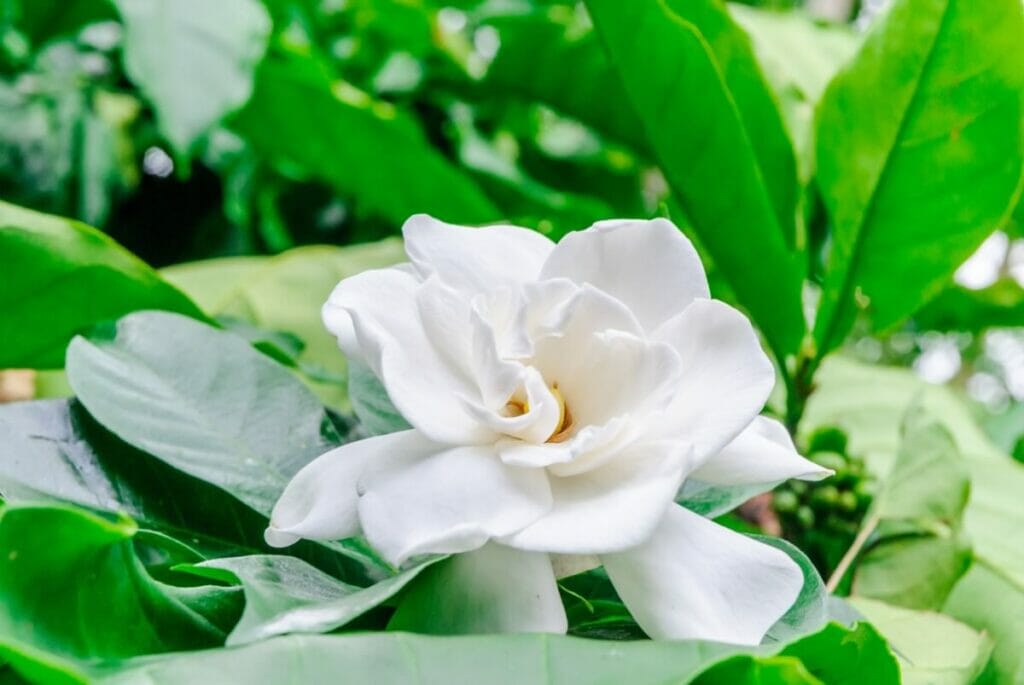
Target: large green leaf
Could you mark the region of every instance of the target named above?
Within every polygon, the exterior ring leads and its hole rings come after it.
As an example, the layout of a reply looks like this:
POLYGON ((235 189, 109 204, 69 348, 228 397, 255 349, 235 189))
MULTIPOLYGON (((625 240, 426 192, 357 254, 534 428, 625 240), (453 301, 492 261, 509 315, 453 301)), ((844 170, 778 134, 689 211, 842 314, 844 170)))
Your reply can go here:
POLYGON ((516 96, 540 101, 567 115, 584 122, 606 136, 644 151, 648 149, 641 121, 631 107, 624 105, 628 98, 595 33, 581 28, 572 18, 556 12, 536 13, 501 18, 490 22, 500 31, 500 48, 483 81, 483 86, 499 97, 516 96), (571 71, 564 69, 567 64, 574 65, 571 71))
POLYGON ((750 46, 735 37, 736 28, 716 3, 620 2, 616 0, 589 0, 586 4, 631 103, 643 123, 645 135, 693 229, 742 304, 754 316, 780 360, 797 351, 805 330, 800 298, 804 266, 787 244, 793 218, 781 225, 765 175, 769 169, 776 171, 778 163, 760 159, 753 139, 762 132, 751 128, 736 102, 758 103, 757 112, 763 116, 771 99, 755 66, 748 65, 750 46), (716 50, 737 50, 742 45, 742 54, 725 62, 716 50), (711 38, 685 17, 704 19, 711 38))
POLYGON ((297 359, 311 387, 323 401, 333 408, 343 411, 350 409, 346 387, 346 360, 338 348, 335 338, 325 330, 321 318, 321 307, 339 281, 363 271, 392 265, 405 259, 401 240, 390 239, 376 243, 346 247, 318 246, 300 247, 273 257, 241 257, 209 260, 178 265, 164 269, 162 275, 192 297, 208 315, 235 317, 271 331, 283 331, 302 340, 303 348, 297 359))
MULTIPOLYGON (((96 680, 103 685, 169 685, 210 682, 231 683, 336 682, 340 676, 353 683, 486 683, 493 685, 530 683, 611 685, 630 684, 684 683, 731 655, 748 650, 738 646, 706 642, 639 641, 611 642, 561 636, 533 634, 455 637, 434 637, 400 633, 370 634, 340 636, 286 636, 234 649, 196 652, 167 657, 134 660, 107 668, 107 675, 96 680)), ((849 631, 833 625, 818 634, 786 646, 784 652, 825 676, 828 683, 855 683, 869 672, 873 683, 888 685, 897 683, 897 667, 883 640, 867 625, 849 631)), ((781 647, 762 651, 769 662, 781 647)), ((738 685, 753 685, 759 681, 749 678, 737 681, 738 685)))
POLYGON ((993 645, 991 639, 946 616, 932 612, 914 611, 863 598, 854 598, 851 603, 883 633, 895 651, 900 655, 899 662, 903 685, 969 685, 975 682, 990 659, 993 645))
POLYGON ((1024 287, 1013 278, 1005 278, 986 288, 975 290, 955 285, 944 290, 914 315, 914 322, 918 328, 926 330, 977 332, 990 327, 1016 327, 1024 320, 1024 287))
POLYGON ((501 219, 500 213, 469 177, 430 146, 415 120, 389 103, 376 101, 347 83, 337 80, 317 58, 277 50, 269 53, 257 71, 256 86, 251 100, 231 121, 231 125, 261 155, 304 176, 319 178, 331 183, 344 196, 353 199, 357 211, 377 215, 397 225, 416 212, 427 212, 449 221, 479 223, 501 219))
MULTIPOLYGON (((949 601, 954 616, 973 627, 989 631, 997 643, 994 659, 998 672, 1011 675, 1021 668, 1020 653, 1002 644, 1021 645, 1019 611, 1024 605, 1024 512, 1020 505, 1020 493, 1024 491, 1024 466, 995 448, 975 422, 970 410, 948 389, 927 385, 908 370, 873 367, 837 357, 827 361, 817 376, 818 389, 809 402, 802 427, 806 432, 816 426, 838 425, 850 434, 850 453, 864 456, 870 469, 880 478, 891 470, 900 444, 900 423, 908 408, 916 403, 941 422, 951 433, 971 473, 971 497, 964 515, 964 527, 973 545, 975 560, 971 570, 957 586, 949 601)), ((1013 682, 1010 675, 1004 682, 1013 682)))
POLYGON ((91 415, 124 441, 157 457, 177 468, 223 489, 266 516, 292 476, 309 461, 341 443, 325 409, 309 391, 285 369, 251 347, 243 339, 181 316, 162 312, 136 312, 86 337, 76 337, 67 350, 68 381, 91 415))
MULTIPOLYGON (((118 439, 94 420, 77 401, 53 400, 0 405, 0 495, 9 502, 53 500, 78 504, 95 510, 128 515, 142 526, 172 534, 205 556, 251 554, 269 551, 262 537, 268 520, 218 488, 186 474, 118 439)), ((362 585, 386 575, 386 571, 371 559, 348 549, 343 556, 311 542, 300 542, 288 551, 337 576, 362 585)))
POLYGON ((1024 592, 1019 585, 987 564, 975 564, 965 577, 954 589, 950 596, 944 611, 959 620, 991 636, 995 643, 992 658, 991 670, 997 683, 1008 685, 1018 685, 1024 681, 1024 592))
POLYGON ((202 318, 202 313, 185 295, 159 277, 157 273, 102 233, 81 223, 35 212, 0 202, 0 309, 4 310, 0 322, 0 367, 57 368, 63 366, 65 346, 76 333, 98 322, 115 318, 138 309, 164 309, 202 318))
POLYGON ((200 564, 176 569, 231 584, 241 585, 245 596, 245 608, 240 619, 226 640, 229 646, 241 645, 288 633, 327 633, 348 624, 390 599, 439 557, 412 567, 399 574, 365 588, 343 583, 294 557, 273 555, 256 555, 209 560, 200 564))
POLYGON ((254 70, 266 51, 271 25, 270 16, 259 0, 113 0, 124 22, 124 59, 126 72, 154 104, 160 129, 178 153, 187 155, 201 136, 228 114, 245 103, 252 93, 254 70))
POLYGON ((1024 17, 1019 0, 991 0, 982 4, 965 0, 898 0, 866 41, 854 61, 832 81, 819 108, 817 130, 817 180, 831 220, 832 246, 815 332, 819 357, 838 345, 851 326, 858 306, 865 307, 875 328, 897 324, 937 292, 959 264, 1010 214, 1019 192, 1024 154, 1021 104, 1024 81, 1024 17))
POLYGON ((52 683, 79 681, 77 662, 214 646, 221 643, 238 614, 240 599, 237 589, 211 586, 177 587, 152 579, 132 548, 136 525, 128 519, 105 520, 73 508, 6 505, 0 512, 0 603, 0 655, 30 681, 52 683))

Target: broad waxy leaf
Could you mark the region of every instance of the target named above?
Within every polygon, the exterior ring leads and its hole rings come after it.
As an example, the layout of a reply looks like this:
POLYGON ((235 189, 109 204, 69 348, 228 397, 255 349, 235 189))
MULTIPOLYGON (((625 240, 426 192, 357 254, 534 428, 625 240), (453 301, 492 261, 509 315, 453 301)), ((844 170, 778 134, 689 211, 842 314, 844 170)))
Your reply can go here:
POLYGON ((338 581, 299 559, 290 556, 257 555, 210 560, 177 570, 241 586, 245 595, 245 608, 239 621, 227 638, 227 646, 241 645, 288 633, 326 633, 346 625, 390 599, 399 592, 422 571, 441 557, 417 565, 369 587, 363 588, 338 581))
POLYGON ((1019 0, 992 0, 981 4, 967 0, 898 0, 866 41, 856 58, 832 81, 821 104, 817 124, 817 181, 831 220, 833 245, 814 333, 819 357, 840 344, 853 322, 857 302, 866 307, 875 328, 884 328, 899 322, 935 294, 951 274, 1010 213, 1019 193, 1024 155, 1021 102, 1024 85, 1024 17, 1019 0))
POLYGON ((219 645, 240 610, 238 590, 213 586, 175 587, 152 579, 133 550, 134 523, 124 518, 110 521, 79 510, 61 507, 7 505, 0 509, 0 585, 0 654, 23 676, 37 682, 80 682, 76 663, 101 659, 115 659, 144 654, 219 645))
POLYGON ((178 469, 220 487, 266 516, 290 479, 307 462, 341 443, 324 409, 317 399, 289 372, 235 336, 178 315, 159 312, 139 312, 120 319, 115 325, 74 340, 67 350, 67 376, 79 399, 96 419, 124 441, 155 456, 178 469))
MULTIPOLYGON (((77 504, 96 510, 127 515, 143 527, 170 533, 204 556, 250 554, 269 551, 262 538, 268 520, 218 488, 186 474, 125 443, 98 424, 76 400, 49 400, 0 405, 0 495, 10 503, 52 500, 77 504)), ((340 555, 312 542, 300 542, 288 551, 337 576, 364 585, 389 574, 374 561, 350 548, 340 555)))
POLYGON ((390 104, 372 100, 368 95, 333 77, 319 60, 272 49, 257 71, 255 92, 247 105, 229 122, 231 127, 246 138, 255 150, 277 164, 291 166, 332 184, 341 195, 357 198, 357 211, 378 215, 398 225, 414 213, 424 212, 455 222, 478 223, 500 220, 500 213, 467 175, 431 147, 413 119, 390 104))
MULTIPOLYGON (((640 685, 689 682, 697 675, 743 649, 738 646, 707 642, 637 641, 622 643, 540 634, 451 637, 436 637, 399 633, 369 634, 337 636, 286 636, 238 648, 134 660, 106 669, 106 676, 95 680, 103 685, 172 685, 214 681, 221 683, 333 682, 342 674, 350 682, 371 682, 381 685, 418 683, 486 683, 493 685, 529 683, 615 685, 628 682, 640 685)), ((783 654, 805 664, 810 673, 820 673, 828 683, 856 683, 858 676, 870 671, 879 685, 898 684, 898 668, 884 641, 866 624, 849 631, 832 624, 820 633, 784 647, 783 654)), ((737 680, 738 685, 755 685, 759 680, 737 680)), ((772 660, 773 647, 762 659, 772 660)))
MULTIPOLYGON (((711 41, 688 19, 698 12, 682 3, 648 2, 624 3, 614 0, 589 0, 586 5, 631 103, 643 123, 644 133, 691 225, 741 303, 759 324, 780 360, 797 350, 805 329, 800 301, 804 267, 787 244, 792 230, 781 225, 764 174, 768 163, 759 159, 749 130, 737 106, 737 88, 767 88, 753 67, 735 67, 748 78, 728 80, 729 67, 722 64, 711 41)), ((723 43, 738 40, 729 36, 738 29, 718 14, 723 8, 706 9, 714 18, 712 41, 719 30, 724 31, 723 43)), ((764 102, 769 95, 743 98, 764 102)), ((744 55, 749 58, 749 46, 744 44, 744 55)))
POLYGON ((898 659, 903 685, 968 685, 976 681, 989 661, 993 646, 991 639, 946 616, 932 612, 914 611, 863 598, 853 598, 852 602, 885 636, 894 649, 904 658, 898 659))
POLYGON ((113 0, 123 20, 125 31, 124 60, 127 73, 153 102, 161 130, 177 152, 184 156, 189 153, 199 138, 228 114, 244 104, 252 93, 254 70, 266 51, 271 28, 270 16, 259 0, 113 0))
POLYGON ((162 275, 185 292, 211 316, 228 316, 238 318, 271 331, 280 331, 296 336, 304 345, 297 359, 309 385, 326 404, 340 411, 348 411, 350 407, 345 383, 347 366, 336 340, 324 327, 321 318, 321 307, 339 281, 362 271, 390 266, 406 259, 401 240, 389 239, 376 243, 346 247, 316 246, 300 247, 272 257, 243 257, 209 260, 177 265, 162 270, 162 275))
POLYGON ((99 231, 78 222, 43 214, 0 202, 0 308, 3 312, 0 322, 0 368, 60 368, 64 363, 64 349, 75 334, 99 322, 115 318, 138 309, 163 309, 201 318, 203 314, 184 294, 162 279, 156 272, 99 231))

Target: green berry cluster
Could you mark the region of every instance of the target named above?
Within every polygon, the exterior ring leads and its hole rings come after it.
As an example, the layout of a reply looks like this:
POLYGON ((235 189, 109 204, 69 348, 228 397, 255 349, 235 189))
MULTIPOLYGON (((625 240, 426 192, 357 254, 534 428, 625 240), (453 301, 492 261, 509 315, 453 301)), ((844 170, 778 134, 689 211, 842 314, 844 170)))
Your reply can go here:
POLYGON ((824 577, 828 577, 853 541, 872 500, 873 483, 862 459, 848 453, 846 433, 836 427, 826 427, 817 430, 809 439, 805 454, 811 460, 834 471, 835 475, 819 482, 789 481, 775 491, 773 503, 783 529, 783 536, 801 548, 809 557, 824 577))

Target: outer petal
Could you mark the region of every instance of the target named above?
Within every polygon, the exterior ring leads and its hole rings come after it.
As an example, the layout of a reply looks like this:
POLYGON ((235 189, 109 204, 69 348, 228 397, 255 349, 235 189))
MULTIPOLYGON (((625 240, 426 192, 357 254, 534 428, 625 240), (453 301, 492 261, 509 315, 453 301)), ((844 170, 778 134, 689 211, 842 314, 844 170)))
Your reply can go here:
POLYGON ((778 482, 792 478, 807 480, 820 480, 834 473, 799 455, 787 431, 780 422, 760 415, 735 439, 720 452, 689 475, 695 479, 717 485, 747 485, 778 482))
POLYGON ((681 380, 677 394, 653 431, 656 435, 678 437, 693 443, 698 464, 716 454, 736 437, 759 413, 776 382, 774 370, 749 321, 738 311, 721 302, 712 300, 696 300, 680 314, 668 321, 654 333, 654 338, 666 342, 676 349, 682 361, 681 380))
POLYGON ((672 503, 684 475, 686 458, 686 447, 679 443, 651 443, 630 448, 602 467, 574 476, 550 479, 554 505, 550 512, 522 530, 502 539, 505 544, 522 549, 573 554, 597 554, 622 550, 638 544, 647 539, 663 518, 666 510, 672 503))
POLYGON ((698 255, 690 242, 675 225, 665 219, 599 222, 587 230, 569 234, 557 245, 541 271, 541 278, 567 277, 580 284, 589 283, 620 300, 632 310, 646 330, 651 331, 673 315, 681 311, 695 298, 710 297, 706 277, 698 255))
POLYGON ((508 225, 489 226, 474 228, 447 224, 421 213, 408 218, 403 227, 406 251, 417 273, 423 278, 435 273, 448 285, 473 294, 487 292, 503 285, 518 284, 535 280, 544 262, 554 246, 549 239, 532 230, 508 225))
POLYGON ((357 513, 357 481, 369 462, 398 454, 414 458, 420 458, 442 449, 417 431, 409 430, 349 443, 324 454, 301 469, 288 484, 274 508, 265 537, 268 544, 275 547, 287 546, 303 538, 326 540, 341 539, 358 535, 360 528, 357 513))
POLYGON ((493 438, 493 434, 473 419, 465 409, 466 400, 479 392, 447 355, 442 354, 424 327, 420 313, 423 297, 429 297, 431 290, 421 294, 421 284, 407 269, 392 268, 366 272, 342 281, 335 289, 323 309, 323 318, 328 330, 339 336, 339 344, 347 354, 356 354, 367 363, 382 382, 396 408, 408 422, 436 441, 453 444, 476 443, 493 438))
POLYGON ((479 548, 491 538, 508 535, 530 524, 551 508, 551 493, 546 474, 541 469, 524 469, 507 466, 497 457, 493 447, 476 446, 450 449, 427 457, 397 455, 367 470, 360 482, 359 516, 366 538, 391 562, 398 566, 411 556, 424 553, 459 553, 479 548))
POLYGON ((602 556, 602 560, 614 586, 642 628, 654 639, 703 639, 740 644, 758 644, 772 625, 793 605, 803 585, 803 575, 799 567, 784 552, 736 533, 681 507, 672 507, 650 539, 640 546, 622 553, 602 556))
POLYGON ((566 633, 567 620, 548 555, 515 550, 495 543, 490 543, 477 550, 452 557, 425 571, 407 591, 389 625, 388 629, 441 634, 477 634, 523 632, 566 633))

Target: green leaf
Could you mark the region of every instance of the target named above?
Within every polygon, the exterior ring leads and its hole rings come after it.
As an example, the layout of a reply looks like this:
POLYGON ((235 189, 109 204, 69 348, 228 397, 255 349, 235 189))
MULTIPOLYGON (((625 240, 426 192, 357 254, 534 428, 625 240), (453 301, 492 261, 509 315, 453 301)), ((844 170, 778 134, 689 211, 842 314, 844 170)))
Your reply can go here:
POLYGON ((157 273, 102 233, 81 223, 35 212, 0 202, 0 265, 4 272, 0 303, 4 314, 0 319, 0 368, 59 368, 63 366, 65 346, 75 334, 97 323, 140 309, 165 309, 204 319, 202 313, 185 295, 159 277, 157 273))
POLYGON ((553 12, 503 17, 488 22, 500 32, 500 48, 481 85, 498 98, 512 94, 524 99, 541 101, 564 114, 584 122, 608 137, 644 151, 648 149, 641 121, 631 107, 623 106, 628 98, 595 33, 577 26, 574 17, 553 12), (571 71, 564 69, 567 64, 574 65, 571 71))
POLYGON ((832 248, 814 333, 819 357, 840 344, 853 323, 856 305, 865 306, 874 327, 885 328, 899 322, 936 294, 953 271, 1006 219, 1018 198, 1024 157, 1021 104, 1024 85, 1024 54, 1016 48, 1024 42, 1024 20, 1018 0, 994 0, 980 4, 966 0, 898 0, 868 38, 854 61, 833 80, 819 108, 817 130, 817 179, 832 225, 832 248))
POLYGON ((370 436, 390 433, 408 429, 410 425, 394 406, 382 383, 366 365, 361 363, 349 363, 349 394, 353 409, 359 420, 360 428, 370 436))
POLYGON ((901 657, 899 663, 903 685, 968 685, 975 682, 989 661, 993 646, 991 639, 946 616, 932 612, 914 611, 863 598, 854 598, 852 602, 885 636, 893 648, 901 657))
POLYGON ((426 212, 450 221, 476 223, 499 220, 501 215, 488 198, 483 194, 470 177, 432 148, 412 117, 388 103, 377 101, 348 83, 336 79, 318 59, 277 50, 270 52, 257 71, 255 92, 248 104, 230 121, 230 126, 244 137, 256 152, 276 164, 331 183, 340 194, 353 199, 358 212, 379 216, 396 225, 418 212, 426 212))
POLYGON ((235 336, 178 315, 159 312, 137 312, 88 337, 77 337, 68 348, 67 374, 70 384, 91 415, 124 441, 155 456, 178 469, 221 488, 266 516, 292 476, 309 461, 341 443, 321 403, 289 372, 235 336))
POLYGON ((438 557, 416 565, 396 575, 365 588, 341 582, 299 559, 290 556, 257 555, 210 560, 193 566, 178 566, 176 570, 242 586, 245 596, 245 608, 240 619, 227 638, 227 646, 236 646, 290 633, 326 633, 347 625, 390 599, 425 569, 443 557, 438 557))
MULTIPOLYGON (((756 115, 767 116, 765 102, 770 102, 755 66, 749 66, 749 46, 726 63, 715 53, 740 43, 734 33, 739 31, 716 5, 655 2, 622 3, 617 0, 589 0, 586 4, 631 103, 643 122, 644 133, 691 225, 741 303, 759 324, 780 360, 797 350, 805 329, 801 305, 802 264, 787 245, 793 218, 782 226, 765 175, 779 166, 758 158, 758 146, 736 102, 759 103, 756 115), (686 18, 707 15, 710 38, 686 18)), ((769 140, 778 118, 777 111, 765 124, 769 140)))
POLYGON ((336 410, 345 412, 350 409, 345 380, 347 372, 346 360, 338 348, 336 339, 325 329, 321 319, 321 307, 340 280, 366 270, 386 267, 405 260, 402 242, 394 238, 375 243, 345 247, 313 246, 296 248, 273 257, 241 257, 209 260, 172 266, 163 270, 161 275, 190 295, 210 316, 229 316, 247 321, 266 330, 283 332, 296 336, 305 345, 297 358, 304 379, 323 401, 336 410))
POLYGON ((1018 685, 1024 674, 1024 591, 1020 586, 984 561, 974 565, 964 578, 954 589, 943 611, 989 636, 995 641, 989 670, 994 675, 993 682, 1018 685))
POLYGON ((693 682, 708 685, 719 683, 745 683, 767 685, 800 683, 838 685, 859 685, 868 676, 871 683, 898 685, 900 681, 898 665, 884 638, 869 624, 861 623, 848 630, 834 623, 826 626, 820 631, 789 644, 775 656, 736 655, 712 667, 693 682))
POLYGON ((237 616, 240 598, 236 589, 211 586, 175 587, 150 578, 133 548, 136 525, 128 519, 106 520, 73 508, 5 505, 0 514, 0 597, 0 654, 27 680, 41 682, 75 682, 82 679, 76 661, 125 658, 136 655, 220 645, 227 629, 237 616))
POLYGON ((41 46, 53 38, 74 33, 88 24, 101 21, 116 19, 116 14, 107 0, 24 0, 20 2, 5 3, 4 11, 13 13, 14 24, 30 38, 36 46, 41 46))
POLYGON ((829 618, 827 604, 828 594, 821 576, 809 558, 798 548, 787 541, 778 537, 758 535, 749 535, 754 539, 783 551, 800 567, 804 577, 804 582, 800 592, 792 607, 770 628, 765 637, 765 643, 784 643, 821 629, 829 618))
POLYGON ((975 422, 970 410, 950 390, 924 383, 908 370, 873 367, 838 357, 827 360, 817 376, 818 388, 808 405, 801 429, 809 433, 816 426, 839 425, 850 437, 850 453, 864 456, 869 468, 880 478, 891 469, 900 446, 900 422, 908 407, 916 404, 941 421, 953 437, 971 472, 971 497, 964 515, 964 528, 973 545, 975 560, 971 570, 957 585, 946 606, 956 607, 953 616, 973 627, 990 632, 997 644, 993 661, 998 672, 1012 675, 1024 666, 1020 658, 1024 649, 1013 650, 1012 645, 1023 645, 1019 614, 1024 604, 1024 511, 1020 506, 1020 493, 1024 491, 1024 465, 1016 462, 992 444, 975 422))
POLYGON ((967 572, 972 560, 970 544, 958 532, 893 534, 881 528, 882 539, 875 543, 857 563, 852 589, 852 595, 881 600, 898 606, 919 609, 940 609, 958 581, 967 572))
POLYGON ((125 70, 153 103, 161 131, 180 155, 187 156, 200 138, 224 117, 244 104, 252 94, 254 70, 266 51, 271 25, 270 17, 259 0, 113 0, 123 20, 125 30, 124 45, 125 70))
MULTIPOLYGON (((371 682, 380 685, 417 683, 486 683, 493 685, 532 683, 568 684, 583 683, 617 684, 685 683, 731 655, 748 651, 739 646, 697 641, 650 641, 614 642, 540 634, 439 637, 397 633, 370 633, 338 636, 285 636, 234 649, 193 652, 172 656, 134 660, 99 671, 95 682, 105 685, 175 685, 179 683, 335 682, 341 673, 350 682, 371 682)), ((867 625, 849 631, 833 624, 820 633, 787 646, 781 655, 804 662, 808 671, 828 683, 859 683, 865 674, 870 674, 872 684, 887 685, 898 683, 897 666, 884 641, 867 625)), ((769 661, 776 649, 762 650, 769 661)))
POLYGON ((978 332, 991 327, 1016 327, 1024 320, 1024 287, 1013 278, 1005 278, 984 289, 973 290, 959 286, 952 286, 944 290, 914 315, 914 324, 919 329, 925 330, 978 332))
POLYGON ((778 482, 737 486, 719 486, 687 478, 676 498, 677 503, 703 516, 710 518, 715 518, 731 511, 751 498, 757 495, 771 490, 779 484, 778 482))
MULTIPOLYGON (((12 503, 51 500, 81 505, 94 510, 127 515, 145 527, 175 535, 206 556, 226 554, 235 555, 270 551, 263 540, 267 519, 210 484, 186 474, 123 442, 97 423, 77 401, 53 400, 0 405, 0 496, 12 503)), ((389 574, 373 560, 348 548, 343 556, 311 542, 300 542, 288 551, 337 576, 364 585, 389 574)))

